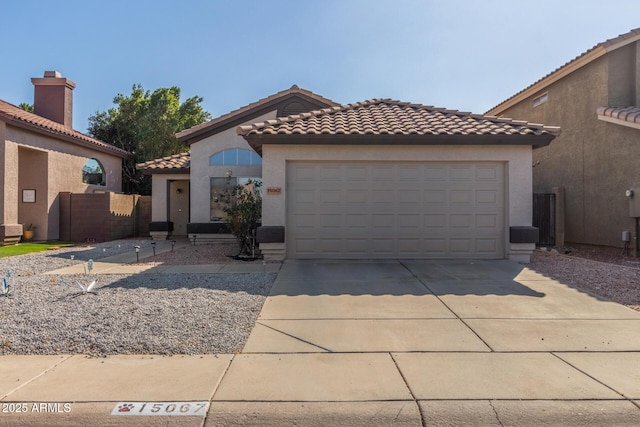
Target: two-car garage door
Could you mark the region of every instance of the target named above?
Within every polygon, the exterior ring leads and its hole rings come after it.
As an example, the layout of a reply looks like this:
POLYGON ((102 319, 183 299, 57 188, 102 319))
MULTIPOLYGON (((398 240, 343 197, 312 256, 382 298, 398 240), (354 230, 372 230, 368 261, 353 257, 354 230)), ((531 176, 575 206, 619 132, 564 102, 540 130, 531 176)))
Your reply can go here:
POLYGON ((492 162, 287 162, 287 201, 286 242, 288 258, 474 258, 495 259, 504 258, 505 181, 503 163, 492 162))

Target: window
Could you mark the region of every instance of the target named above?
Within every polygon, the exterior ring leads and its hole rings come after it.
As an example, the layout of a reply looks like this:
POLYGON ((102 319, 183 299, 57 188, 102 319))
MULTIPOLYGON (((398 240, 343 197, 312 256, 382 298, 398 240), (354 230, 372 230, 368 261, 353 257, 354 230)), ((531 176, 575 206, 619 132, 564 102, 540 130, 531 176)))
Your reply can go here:
POLYGON ((250 165, 262 165, 262 159, 255 151, 244 149, 235 148, 222 151, 210 156, 210 166, 250 165))
POLYGON ((102 165, 97 159, 89 158, 85 163, 82 169, 82 177, 83 183, 91 185, 95 185, 106 186, 106 179, 104 167, 102 165))
POLYGON ((536 107, 548 101, 548 93, 545 93, 533 99, 533 107, 536 107))
POLYGON ((224 209, 227 205, 230 195, 236 185, 248 186, 250 182, 261 182, 261 178, 253 177, 210 177, 210 193, 211 197, 210 204, 210 221, 215 222, 222 222, 225 220, 226 216, 224 209))

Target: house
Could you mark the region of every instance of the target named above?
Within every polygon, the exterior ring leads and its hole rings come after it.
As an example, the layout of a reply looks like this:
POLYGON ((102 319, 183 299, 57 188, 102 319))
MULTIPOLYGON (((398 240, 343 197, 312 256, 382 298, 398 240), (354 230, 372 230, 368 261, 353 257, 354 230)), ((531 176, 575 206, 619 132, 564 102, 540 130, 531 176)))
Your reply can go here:
POLYGON ((290 89, 282 91, 199 125, 178 133, 175 137, 190 148, 188 152, 150 161, 137 165, 138 169, 152 177, 152 221, 150 225, 151 235, 157 238, 165 238, 170 234, 174 236, 194 236, 216 234, 224 231, 224 214, 218 195, 233 185, 262 177, 262 160, 242 137, 238 136, 235 130, 237 126, 337 105, 337 103, 294 85, 290 89))
POLYGON ((33 78, 34 90, 34 113, 29 112, 0 99, 0 163, 0 244, 9 244, 18 242, 28 224, 35 226, 34 240, 58 240, 60 231, 60 194, 65 192, 86 193, 109 191, 122 191, 122 159, 128 156, 127 152, 72 129, 72 92, 76 84, 54 71, 46 71, 43 78, 33 78))
POLYGON ((559 125, 563 132, 552 145, 536 148, 533 152, 533 180, 535 193, 564 192, 564 230, 557 230, 566 242, 623 247, 622 231, 637 233, 636 217, 640 217, 640 211, 632 209, 639 199, 640 191, 632 191, 640 188, 640 171, 637 161, 640 155, 640 30, 640 28, 598 44, 491 109, 487 114, 512 117, 524 120, 559 125))
MULTIPOLYGON (((260 177, 263 183, 262 225, 258 230, 258 242, 265 258, 471 258, 528 260, 538 233, 531 225, 532 209, 532 147, 547 146, 559 132, 559 128, 389 100, 374 100, 340 106, 304 91, 311 101, 326 104, 302 112, 289 108, 272 109, 268 114, 242 114, 264 105, 264 100, 177 135, 186 142, 206 129, 206 138, 191 144, 191 153, 173 156, 139 165, 140 169, 153 175, 153 218, 162 224, 170 218, 174 205, 166 199, 182 197, 191 182, 191 222, 201 227, 223 224, 224 219, 217 209, 217 195, 228 177, 260 177), (220 131, 216 130, 217 122, 226 122, 220 131)), ((302 90, 295 87, 272 97, 299 95, 302 90)), ((168 228, 158 232, 163 238, 169 232, 168 228)))
POLYGON ((532 147, 548 145, 559 132, 558 128, 390 100, 371 100, 238 127, 237 131, 262 158, 262 176, 265 189, 263 202, 262 229, 257 230, 261 252, 270 258, 343 258, 356 259, 413 258, 510 259, 527 262, 537 236, 537 230, 531 227, 531 165, 532 147))

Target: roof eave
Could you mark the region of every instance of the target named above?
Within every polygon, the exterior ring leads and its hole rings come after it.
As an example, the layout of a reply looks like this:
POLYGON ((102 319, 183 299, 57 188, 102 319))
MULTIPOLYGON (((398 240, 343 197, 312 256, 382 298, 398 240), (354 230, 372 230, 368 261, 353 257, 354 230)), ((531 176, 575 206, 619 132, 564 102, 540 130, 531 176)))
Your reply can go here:
POLYGON ((136 167, 143 175, 166 174, 190 174, 190 168, 160 168, 144 169, 136 167))
POLYGON ((28 122, 10 117, 2 116, 0 119, 13 126, 49 136, 54 136, 58 139, 74 144, 79 145, 98 151, 113 155, 122 158, 129 158, 133 155, 116 147, 110 146, 102 146, 68 135, 28 122))
POLYGON ((408 135, 376 134, 346 134, 342 135, 326 134, 305 135, 301 134, 286 135, 278 134, 259 134, 251 133, 243 136, 255 151, 262 155, 262 145, 269 144, 289 145, 293 144, 308 145, 459 145, 529 145, 535 148, 549 145, 557 135, 546 133, 539 135, 505 135, 501 134, 493 135, 420 135, 416 134, 408 135))
POLYGON ((607 122, 618 125, 636 129, 640 129, 640 123, 633 122, 616 118, 607 116, 606 115, 598 114, 598 120, 599 120, 607 122))
POLYGON ((554 72, 548 75, 494 107, 484 114, 494 116, 498 116, 508 109, 529 98, 543 91, 556 82, 586 65, 603 56, 611 50, 603 47, 599 46, 570 63, 554 72))

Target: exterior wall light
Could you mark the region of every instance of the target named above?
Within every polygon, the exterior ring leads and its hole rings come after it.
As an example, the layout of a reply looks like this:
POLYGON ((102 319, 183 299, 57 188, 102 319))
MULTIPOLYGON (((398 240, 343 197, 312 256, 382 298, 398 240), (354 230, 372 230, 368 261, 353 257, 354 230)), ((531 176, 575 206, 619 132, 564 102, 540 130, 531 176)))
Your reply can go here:
POLYGON ((627 189, 625 192, 625 196, 629 198, 633 197, 634 193, 635 192, 631 189, 627 189))

